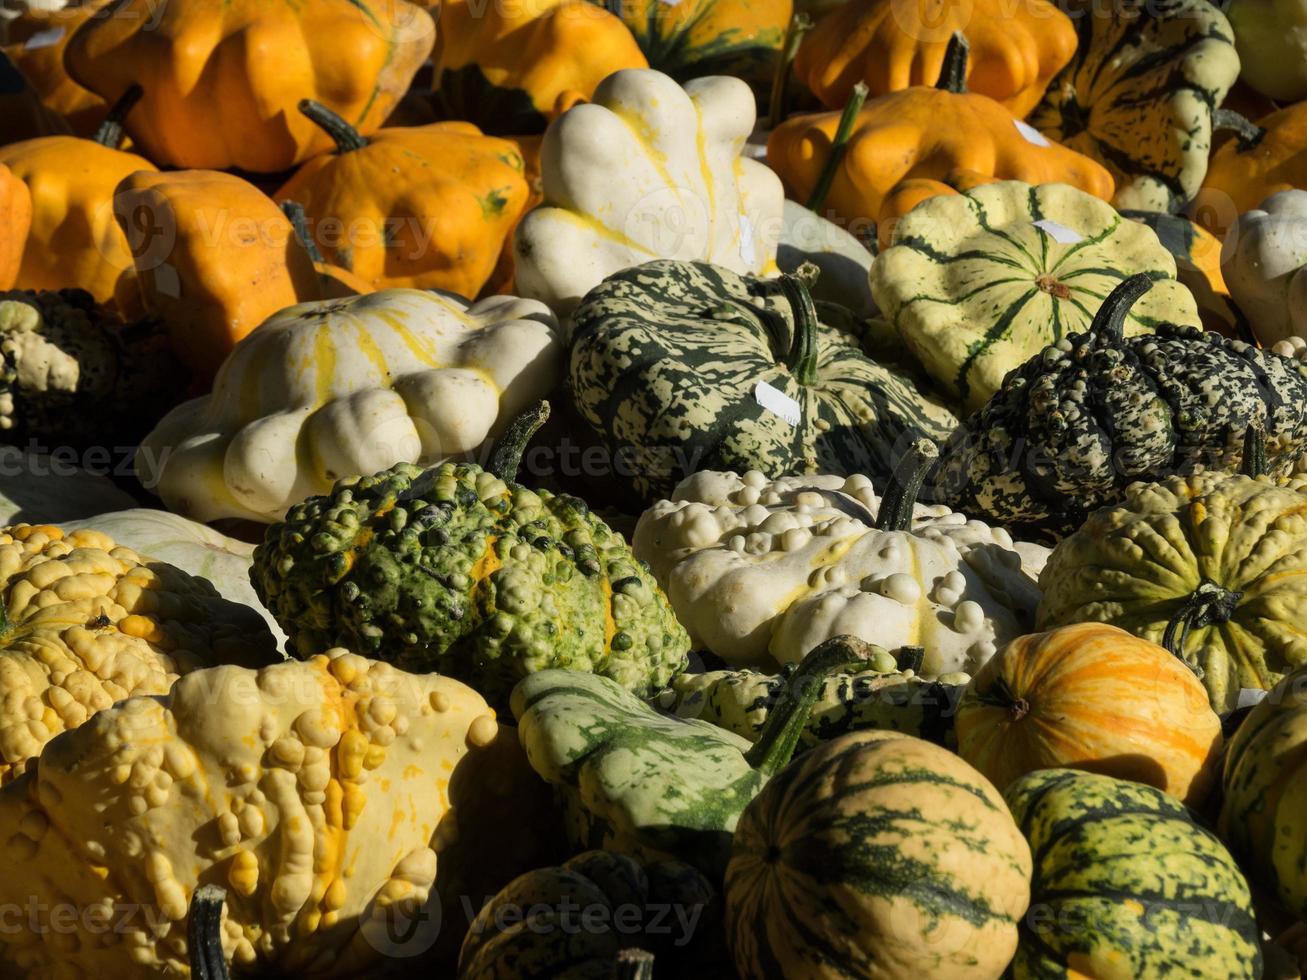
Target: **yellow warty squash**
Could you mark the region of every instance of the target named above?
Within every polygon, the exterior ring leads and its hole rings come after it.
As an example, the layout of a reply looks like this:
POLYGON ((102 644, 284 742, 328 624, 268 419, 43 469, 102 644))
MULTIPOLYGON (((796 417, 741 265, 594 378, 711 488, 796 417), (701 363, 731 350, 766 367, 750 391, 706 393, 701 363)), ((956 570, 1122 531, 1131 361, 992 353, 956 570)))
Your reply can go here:
POLYGON ((238 970, 317 979, 373 976, 420 918, 443 861, 439 853, 465 836, 450 802, 450 785, 470 767, 486 795, 504 792, 489 770, 500 728, 483 698, 469 687, 438 674, 412 675, 337 649, 303 662, 286 662, 255 671, 229 665, 188 674, 162 697, 130 698, 47 747, 34 771, 0 791, 0 833, 7 873, 0 877, 0 901, 34 909, 35 926, 0 934, 0 957, 26 969, 31 980, 187 976, 187 905, 199 885, 215 883, 228 891, 220 941, 224 955, 238 970), (105 916, 52 928, 67 906, 105 916), (112 928, 90 929, 82 922, 110 922, 112 928))
POLYGON ((112 102, 133 84, 142 85, 146 94, 129 130, 144 154, 159 164, 187 168, 281 172, 330 147, 330 139, 294 110, 300 98, 323 101, 366 134, 377 130, 398 102, 434 45, 435 27, 430 13, 403 0, 303 0, 293 3, 264 0, 197 0, 161 4, 156 0, 119 0, 110 16, 92 20, 70 40, 64 61, 71 78, 112 102))
POLYGON ((117 545, 106 535, 89 530, 66 533, 54 526, 16 525, 0 531, 0 768, 0 782, 8 782, 23 772, 51 738, 86 722, 93 714, 129 696, 163 694, 180 674, 221 662, 266 663, 275 657, 273 639, 258 611, 221 598, 211 583, 117 545))

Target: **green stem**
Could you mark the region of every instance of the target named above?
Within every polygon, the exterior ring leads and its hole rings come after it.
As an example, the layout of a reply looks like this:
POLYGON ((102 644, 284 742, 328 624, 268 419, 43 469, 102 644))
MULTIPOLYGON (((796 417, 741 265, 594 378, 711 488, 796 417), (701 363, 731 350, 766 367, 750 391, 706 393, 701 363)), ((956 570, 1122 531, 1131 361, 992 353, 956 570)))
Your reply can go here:
POLYGON ((286 201, 281 205, 281 209, 291 224, 296 238, 314 263, 324 263, 323 255, 309 231, 306 213, 301 203, 294 201, 286 201))
POLYGON ((124 92, 109 110, 105 118, 92 137, 92 141, 109 148, 116 149, 122 144, 124 136, 124 125, 126 117, 144 95, 141 85, 134 84, 124 92))
POLYGON ((918 495, 927 475, 938 459, 938 447, 928 439, 920 439, 913 443, 892 474, 885 490, 881 497, 876 528, 882 531, 906 531, 910 529, 918 495))
POLYGON ((511 421, 489 461, 488 471, 507 483, 516 481, 521 458, 528 444, 550 415, 550 407, 547 401, 541 400, 528 408, 511 421))
POLYGON ((1151 289, 1154 280, 1148 273, 1138 273, 1120 282, 1103 301, 1090 326, 1089 332, 1102 340, 1114 343, 1123 340, 1125 318, 1134 303, 1151 289))
POLYGON ((369 145, 369 140, 363 136, 341 116, 321 103, 305 98, 298 103, 298 108, 301 113, 330 136, 336 145, 338 154, 343 154, 359 150, 369 145))
POLYGON ((1228 590, 1205 578, 1198 587, 1186 598, 1168 624, 1164 632, 1162 644, 1168 651, 1191 667, 1201 677, 1201 668, 1189 663, 1183 652, 1191 630, 1229 621, 1244 593, 1228 590))
POLYGON ((201 886, 195 891, 191 902, 187 927, 187 939, 191 979, 196 980, 229 980, 229 974, 223 953, 221 941, 221 919, 226 893, 220 886, 210 884, 201 886))
POLYGON ((1233 131, 1237 136, 1240 151, 1246 151, 1257 146, 1266 135, 1266 130, 1252 122, 1236 111, 1226 108, 1217 108, 1212 115, 1212 126, 1214 131, 1233 131))
POLYGON ((1245 431, 1243 447, 1243 453, 1240 471, 1242 475, 1255 479, 1265 476, 1268 471, 1268 464, 1266 450, 1265 428, 1261 421, 1253 421, 1245 431))
POLYGON ((644 950, 635 948, 629 948, 620 951, 616 957, 612 974, 612 980, 652 980, 655 959, 654 955, 644 950))
POLYGON ((819 321, 811 294, 804 280, 804 269, 797 274, 784 275, 779 279, 781 291, 792 310, 794 329, 791 347, 786 360, 786 365, 799 384, 806 386, 814 385, 817 381, 818 347, 817 338, 819 321))
POLYGON ((785 106, 785 94, 793 61, 803 37, 813 26, 813 21, 807 15, 795 8, 788 23, 775 68, 770 95, 767 127, 774 130, 784 118, 785 106))
POLYGON ((806 205, 809 210, 818 213, 824 208, 825 202, 835 175, 842 161, 856 119, 870 90, 864 82, 858 82, 854 87, 843 109, 829 154, 819 175, 818 180, 806 205))
POLYGON ((850 635, 840 635, 824 641, 807 654, 782 691, 757 741, 745 756, 749 765, 770 776, 788 764, 796 749, 827 676, 838 671, 866 669, 872 657, 872 650, 865 641, 850 635))
POLYGON ((969 43, 961 31, 955 31, 948 42, 940 74, 935 86, 936 89, 956 94, 967 93, 966 81, 969 57, 969 43))

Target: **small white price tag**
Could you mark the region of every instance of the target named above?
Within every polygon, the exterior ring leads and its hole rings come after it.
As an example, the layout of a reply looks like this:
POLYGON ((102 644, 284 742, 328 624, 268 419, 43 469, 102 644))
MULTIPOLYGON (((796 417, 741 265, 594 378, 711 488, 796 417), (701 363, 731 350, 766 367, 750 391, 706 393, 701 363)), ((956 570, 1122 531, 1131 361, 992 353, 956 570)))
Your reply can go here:
POLYGON ((1021 120, 1017 119, 1014 123, 1018 131, 1026 141, 1034 145, 1042 147, 1048 147, 1052 145, 1050 141, 1041 133, 1033 127, 1021 120))
POLYGON ((1076 244, 1084 240, 1079 233, 1050 219, 1040 219, 1033 224, 1056 241, 1063 244, 1076 244))
POLYGON ((740 232, 739 255, 746 266, 751 267, 755 264, 757 255, 755 245, 755 232, 751 221, 746 214, 741 213, 739 221, 740 232))
POLYGON ((1268 692, 1262 689, 1245 689, 1240 690, 1237 701, 1236 710, 1255 705, 1259 703, 1267 696, 1268 692))
POLYGON ((802 413, 799 403, 783 392, 764 381, 760 381, 755 386, 754 395, 757 402, 765 409, 776 415, 793 427, 798 427, 801 421, 802 413))
POLYGON ((34 51, 53 46, 63 39, 66 33, 66 29, 63 25, 41 31, 29 37, 24 46, 27 51, 34 51))

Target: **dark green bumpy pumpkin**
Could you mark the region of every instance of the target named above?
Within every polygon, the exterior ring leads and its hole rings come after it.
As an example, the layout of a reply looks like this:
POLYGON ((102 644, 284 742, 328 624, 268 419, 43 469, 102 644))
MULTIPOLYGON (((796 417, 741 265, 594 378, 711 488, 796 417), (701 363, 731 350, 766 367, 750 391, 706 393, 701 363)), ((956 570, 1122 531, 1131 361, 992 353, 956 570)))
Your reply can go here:
POLYGON ((1077 770, 1051 769, 1032 772, 1011 784, 1004 796, 1035 857, 1030 909, 1023 920, 1019 946, 1010 974, 1017 980, 1077 977, 1196 977, 1253 978, 1262 976, 1259 936, 1247 884, 1235 862, 1216 837, 1198 825, 1181 802, 1154 787, 1077 770))
POLYGON ((690 642, 648 569, 632 555, 625 540, 574 497, 533 490, 513 482, 523 446, 549 413, 543 402, 511 425, 487 470, 470 463, 444 463, 429 469, 403 463, 372 477, 341 480, 327 496, 314 496, 290 509, 284 522, 272 525, 254 555, 251 578, 257 592, 287 634, 289 653, 307 658, 337 645, 417 672, 438 671, 470 684, 498 708, 504 707, 514 682, 530 672, 551 668, 595 672, 642 696, 662 689, 685 665, 690 642))
POLYGON ((646 502, 669 495, 681 478, 699 469, 756 470, 773 477, 796 473, 867 474, 875 480, 889 477, 894 447, 914 430, 937 441, 946 438, 957 422, 947 408, 920 392, 912 380, 871 360, 858 350, 857 321, 847 310, 813 301, 801 277, 747 278, 710 264, 659 260, 618 272, 587 294, 575 311, 570 358, 570 391, 579 414, 626 467, 641 498, 646 502), (789 420, 771 407, 781 403, 793 403, 789 420))
POLYGON ((1122 323, 1129 308, 1153 283, 1142 273, 1120 283, 1103 303, 1089 330, 1050 346, 1008 376, 990 401, 961 425, 942 450, 936 492, 955 509, 994 523, 1063 533, 1079 526, 1090 511, 1120 501, 1128 484, 1191 471, 1199 466, 1217 470, 1236 470, 1242 457, 1244 432, 1253 424, 1265 427, 1268 476, 1285 476, 1307 448, 1307 370, 1292 359, 1208 332, 1162 323, 1154 334, 1123 338, 1122 323))

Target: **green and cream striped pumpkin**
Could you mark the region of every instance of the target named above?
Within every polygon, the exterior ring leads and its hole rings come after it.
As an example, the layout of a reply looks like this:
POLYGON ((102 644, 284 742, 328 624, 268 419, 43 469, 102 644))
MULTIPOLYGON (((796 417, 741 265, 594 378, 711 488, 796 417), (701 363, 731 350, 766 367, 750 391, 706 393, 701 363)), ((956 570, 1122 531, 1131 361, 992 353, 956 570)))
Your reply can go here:
POLYGON ((1307 667, 1287 676, 1276 689, 1251 710, 1237 730, 1227 749, 1223 775, 1224 797, 1218 831, 1253 878, 1299 918, 1307 922, 1307 667))
POLYGON ((1030 908, 1021 926, 1021 941, 1010 973, 1014 980, 1061 978, 1261 977, 1261 954, 1248 885, 1232 857, 1216 837, 1198 825, 1182 803, 1154 787, 1077 770, 1049 769, 1032 772, 1013 783, 1004 795, 1035 856, 1030 908))
POLYGON ((701 469, 756 470, 773 477, 792 473, 863 474, 882 479, 891 473, 895 448, 905 447, 915 430, 936 441, 947 437, 957 421, 947 409, 919 390, 911 379, 871 360, 857 349, 859 322, 845 309, 813 301, 800 277, 751 278, 705 263, 659 260, 616 273, 590 292, 574 312, 570 359, 570 391, 578 413, 629 471, 638 496, 646 502, 670 495, 680 478, 701 469))
POLYGON ((1157 281, 1147 297, 1131 310, 1124 326, 1127 336, 1150 331, 1159 321, 1198 326, 1199 318, 1193 297, 1176 279, 1176 262, 1151 229, 1122 217, 1108 203, 1067 185, 1004 181, 980 186, 960 195, 940 195, 923 202, 897 222, 891 246, 878 257, 871 270, 872 293, 881 311, 936 382, 974 412, 998 389, 1006 374, 1045 348, 1087 328, 1103 300, 1122 279, 1144 272, 1157 281))
POLYGON ((738 825, 725 883, 727 941, 743 980, 872 978, 915 980, 926 977, 990 980, 999 976, 1016 950, 1019 922, 1029 900, 1031 853, 995 787, 957 756, 936 745, 898 733, 865 731, 847 735, 811 750, 776 775, 745 810, 738 825))
POLYGON ((1105 5, 1092 0, 1071 0, 1064 7, 1078 26, 1079 44, 1075 57, 1052 82, 1028 120, 1049 138, 1101 162, 1111 173, 1117 186, 1114 202, 1119 208, 1149 211, 1173 211, 1196 193, 1206 174, 1215 113, 1239 75, 1240 63, 1233 42, 1234 34, 1222 11, 1205 0, 1123 0, 1105 5))

